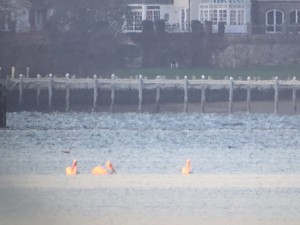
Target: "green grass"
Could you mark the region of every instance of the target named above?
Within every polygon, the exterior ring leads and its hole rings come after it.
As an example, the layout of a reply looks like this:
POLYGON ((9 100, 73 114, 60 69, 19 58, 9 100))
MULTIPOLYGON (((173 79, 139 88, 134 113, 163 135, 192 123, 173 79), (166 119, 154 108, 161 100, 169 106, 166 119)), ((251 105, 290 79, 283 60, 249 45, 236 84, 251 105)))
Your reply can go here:
POLYGON ((300 65, 280 65, 278 66, 267 66, 240 68, 180 68, 176 69, 166 68, 147 68, 125 69, 119 69, 114 71, 114 74, 120 78, 130 78, 128 77, 141 74, 145 77, 152 79, 159 75, 164 76, 168 79, 175 79, 177 75, 182 79, 186 74, 190 80, 194 76, 199 80, 203 74, 206 78, 210 75, 212 79, 224 79, 225 76, 229 77, 231 76, 235 79, 245 79, 249 76, 253 79, 254 76, 260 79, 265 80, 271 79, 276 76, 281 80, 285 80, 290 79, 294 76, 298 79, 300 79, 300 65))

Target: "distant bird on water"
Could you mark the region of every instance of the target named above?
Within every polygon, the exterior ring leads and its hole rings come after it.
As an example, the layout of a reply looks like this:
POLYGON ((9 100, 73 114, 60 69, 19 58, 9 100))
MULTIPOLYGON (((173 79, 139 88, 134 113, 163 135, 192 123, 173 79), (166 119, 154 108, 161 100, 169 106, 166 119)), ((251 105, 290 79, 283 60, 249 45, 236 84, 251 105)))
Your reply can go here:
POLYGON ((62 149, 62 153, 67 153, 67 154, 71 152, 70 148, 68 148, 63 150, 62 149))

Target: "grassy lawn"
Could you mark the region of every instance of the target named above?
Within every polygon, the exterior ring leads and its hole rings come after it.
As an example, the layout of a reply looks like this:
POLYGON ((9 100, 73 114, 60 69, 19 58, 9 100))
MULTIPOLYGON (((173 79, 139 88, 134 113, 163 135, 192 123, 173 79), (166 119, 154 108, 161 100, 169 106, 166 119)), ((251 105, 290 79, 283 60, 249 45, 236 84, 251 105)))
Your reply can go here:
POLYGON ((130 78, 128 77, 141 74, 145 77, 152 79, 159 75, 164 76, 168 79, 175 79, 177 75, 182 79, 186 74, 190 80, 194 75, 198 80, 203 75, 205 75, 206 79, 209 75, 213 79, 224 79, 225 76, 231 76, 235 79, 246 79, 249 75, 253 80, 253 77, 257 77, 259 79, 265 80, 271 79, 277 75, 280 80, 284 80, 291 79, 294 75, 298 79, 300 79, 300 65, 282 65, 278 66, 262 66, 258 67, 236 68, 232 69, 232 68, 179 68, 175 69, 167 68, 147 68, 125 69, 119 69, 114 71, 115 75, 121 78, 130 78))

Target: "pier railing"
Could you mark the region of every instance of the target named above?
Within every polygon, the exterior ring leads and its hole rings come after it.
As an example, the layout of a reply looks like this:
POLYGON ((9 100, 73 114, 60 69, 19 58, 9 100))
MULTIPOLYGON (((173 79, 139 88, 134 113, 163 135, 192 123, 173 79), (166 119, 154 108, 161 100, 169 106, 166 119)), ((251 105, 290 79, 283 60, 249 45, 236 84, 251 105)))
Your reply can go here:
POLYGON ((28 89, 36 90, 36 104, 40 105, 40 93, 42 89, 48 90, 48 105, 50 110, 52 107, 52 101, 53 91, 58 90, 66 90, 66 111, 68 111, 70 106, 70 90, 79 89, 93 89, 93 108, 97 108, 98 90, 109 90, 111 93, 111 111, 114 112, 114 108, 116 92, 118 90, 136 89, 138 92, 138 111, 142 112, 143 96, 143 90, 152 89, 156 89, 156 97, 155 102, 157 111, 159 110, 160 98, 160 91, 163 89, 174 89, 172 88, 182 89, 184 93, 183 104, 184 102, 184 112, 188 112, 188 94, 190 89, 201 89, 201 111, 205 113, 206 91, 208 89, 212 90, 217 89, 228 89, 229 96, 228 101, 228 112, 232 113, 233 97, 233 90, 238 88, 247 90, 247 96, 246 100, 247 104, 247 112, 250 112, 251 92, 252 88, 257 88, 261 90, 273 88, 274 90, 274 112, 278 113, 278 100, 279 90, 286 89, 292 90, 292 94, 291 98, 293 103, 293 109, 295 113, 297 110, 297 90, 300 90, 300 81, 294 77, 289 80, 280 80, 276 77, 272 80, 259 80, 248 77, 247 80, 235 80, 231 77, 223 80, 219 80, 207 79, 202 75, 201 79, 190 79, 186 76, 182 79, 166 79, 161 76, 157 76, 156 79, 147 79, 140 75, 134 78, 126 79, 119 79, 113 74, 110 79, 104 78, 99 78, 95 75, 91 78, 79 78, 71 77, 67 73, 65 77, 55 77, 50 74, 46 77, 42 77, 38 74, 36 78, 25 78, 22 74, 17 78, 12 78, 10 77, 5 80, 5 85, 8 91, 18 89, 19 93, 19 104, 22 105, 23 101, 23 90, 28 89))

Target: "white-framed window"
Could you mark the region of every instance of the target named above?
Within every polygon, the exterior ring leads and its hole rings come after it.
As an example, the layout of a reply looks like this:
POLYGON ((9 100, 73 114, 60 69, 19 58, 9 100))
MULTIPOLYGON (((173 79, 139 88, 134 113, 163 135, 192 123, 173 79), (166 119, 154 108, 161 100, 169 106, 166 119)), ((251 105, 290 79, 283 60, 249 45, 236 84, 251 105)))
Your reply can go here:
POLYGON ((290 25, 291 31, 296 32, 294 31, 299 32, 300 32, 300 9, 298 10, 292 10, 290 13, 290 25))
POLYGON ((227 10, 219 10, 219 17, 218 22, 225 22, 226 24, 227 20, 227 10))
POLYGON ((208 5, 200 5, 199 14, 199 20, 205 22, 203 21, 208 21, 209 19, 209 10, 208 5))
POLYGON ((236 11, 234 10, 230 10, 230 23, 228 24, 232 25, 236 25, 237 24, 237 20, 236 11))
POLYGON ((238 25, 244 25, 245 23, 245 10, 237 10, 237 21, 236 21, 238 25))
POLYGON ((127 18, 127 24, 126 28, 127 30, 136 31, 142 30, 142 7, 140 6, 135 6, 137 7, 132 7, 127 18))
POLYGON ((217 25, 218 23, 218 10, 210 10, 209 16, 209 20, 212 21, 213 25, 217 25))
POLYGON ((281 11, 273 9, 275 10, 266 11, 266 32, 269 33, 280 33, 282 30, 282 26, 284 22, 284 13, 281 11))
POLYGON ((181 8, 180 11, 180 30, 183 32, 189 31, 190 29, 190 16, 189 9, 187 8, 181 8))
POLYGON ((246 15, 246 5, 244 0, 211 0, 208 2, 199 4, 199 19, 203 24, 205 20, 206 21, 212 21, 213 25, 217 25, 220 22, 225 22, 226 24, 233 25, 245 25, 246 23, 245 19, 246 15))
POLYGON ((146 20, 155 21, 160 19, 160 6, 147 6, 146 15, 146 20))

